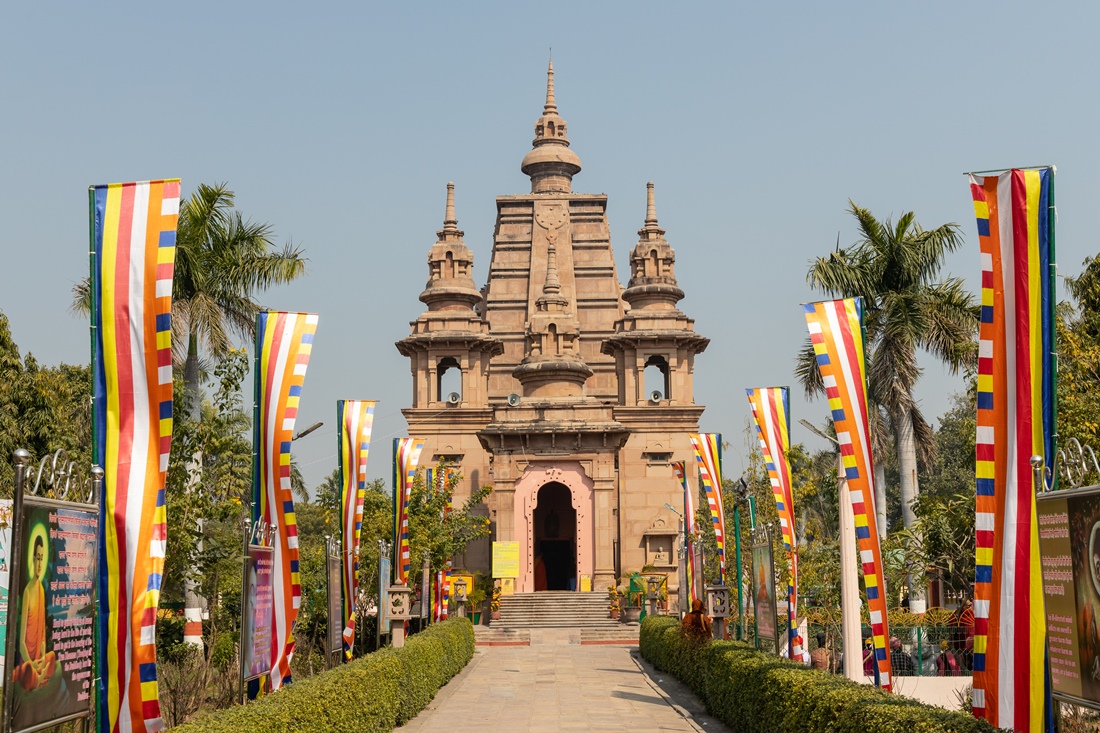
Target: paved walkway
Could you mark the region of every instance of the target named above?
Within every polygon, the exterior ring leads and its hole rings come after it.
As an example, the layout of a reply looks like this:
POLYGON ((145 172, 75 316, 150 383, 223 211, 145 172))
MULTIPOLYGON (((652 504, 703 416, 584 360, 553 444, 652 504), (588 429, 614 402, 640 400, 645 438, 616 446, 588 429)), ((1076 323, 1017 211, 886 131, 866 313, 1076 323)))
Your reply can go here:
POLYGON ((672 680, 665 680, 638 658, 636 648, 617 646, 551 645, 522 647, 480 647, 466 669, 447 684, 421 714, 400 729, 404 733, 453 733, 459 730, 481 730, 535 733, 562 731, 586 731, 614 733, 625 731, 668 731, 696 733, 725 730, 719 722, 706 716, 693 696, 672 680))

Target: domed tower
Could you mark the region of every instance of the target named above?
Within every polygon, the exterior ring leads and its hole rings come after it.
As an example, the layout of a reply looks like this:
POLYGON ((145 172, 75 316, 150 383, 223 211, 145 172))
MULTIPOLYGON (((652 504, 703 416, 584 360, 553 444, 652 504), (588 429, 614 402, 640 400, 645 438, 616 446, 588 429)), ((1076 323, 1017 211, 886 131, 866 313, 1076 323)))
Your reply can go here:
POLYGON ((685 294, 678 286, 674 271, 675 255, 658 223, 655 205, 654 186, 651 181, 647 186, 647 207, 644 225, 639 231, 639 240, 630 255, 631 278, 621 297, 630 305, 621 321, 615 324, 615 332, 602 346, 603 353, 615 356, 619 378, 619 402, 625 407, 679 407, 694 408, 693 383, 694 357, 705 349, 710 340, 694 332, 694 322, 676 307, 685 294))
POLYGON ((401 354, 410 358, 414 384, 412 408, 404 411, 412 433, 423 435, 426 429, 420 425, 428 413, 438 415, 440 410, 488 408, 488 377, 489 359, 504 352, 502 342, 490 336, 488 323, 474 309, 483 301, 472 277, 473 255, 463 240, 463 232, 458 229, 454 203, 454 183, 448 183, 444 223, 428 256, 429 279, 419 298, 429 309, 411 324, 412 334, 396 344, 401 354))
POLYGON ((521 171, 531 177, 531 193, 570 193, 572 177, 582 169, 578 156, 570 149, 565 120, 558 113, 554 92, 554 73, 551 59, 548 68, 548 79, 546 97, 543 113, 536 122, 533 149, 526 154, 521 164, 521 171))

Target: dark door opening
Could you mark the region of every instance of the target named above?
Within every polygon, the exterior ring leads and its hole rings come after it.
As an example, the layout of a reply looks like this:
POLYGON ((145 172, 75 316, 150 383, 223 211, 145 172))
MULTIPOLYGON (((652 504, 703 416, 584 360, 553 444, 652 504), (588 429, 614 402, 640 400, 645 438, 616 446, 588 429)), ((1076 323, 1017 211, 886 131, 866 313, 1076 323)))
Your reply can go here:
POLYGON ((536 591, 549 590, 566 590, 575 591, 577 587, 576 534, 576 512, 571 503, 571 491, 561 483, 551 482, 540 488, 537 495, 537 504, 533 515, 535 560, 534 571, 534 585, 536 591))

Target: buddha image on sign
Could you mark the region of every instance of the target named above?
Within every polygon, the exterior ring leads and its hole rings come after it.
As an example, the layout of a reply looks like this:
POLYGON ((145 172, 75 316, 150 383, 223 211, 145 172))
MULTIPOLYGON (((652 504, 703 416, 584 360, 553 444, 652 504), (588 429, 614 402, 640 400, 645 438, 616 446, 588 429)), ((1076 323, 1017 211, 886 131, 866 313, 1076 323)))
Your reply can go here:
POLYGON ((1098 541, 1098 535, 1100 535, 1100 521, 1094 523, 1090 532, 1089 549, 1089 568, 1093 587, 1099 597, 1100 595, 1100 541, 1098 541))
POLYGON ((47 555, 45 528, 38 524, 29 536, 28 549, 30 577, 22 593, 21 613, 18 638, 19 657, 22 661, 13 672, 13 678, 27 690, 33 690, 45 685, 57 670, 57 660, 54 651, 47 651, 46 637, 47 633, 47 601, 43 581, 47 555))

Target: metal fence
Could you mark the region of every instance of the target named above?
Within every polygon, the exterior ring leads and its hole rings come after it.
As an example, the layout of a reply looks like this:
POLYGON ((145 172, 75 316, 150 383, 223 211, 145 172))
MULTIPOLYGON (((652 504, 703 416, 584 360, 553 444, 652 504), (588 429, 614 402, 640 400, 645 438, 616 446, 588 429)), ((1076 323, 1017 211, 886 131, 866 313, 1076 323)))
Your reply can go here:
MULTIPOLYGON (((973 646, 973 623, 971 617, 953 609, 933 608, 922 614, 913 614, 900 609, 890 610, 889 617, 891 667, 895 676, 970 676, 972 672, 973 646)), ((804 638, 813 666, 837 674, 842 673, 844 649, 839 610, 816 608, 805 611, 806 630, 804 638)), ((871 628, 867 619, 863 618, 861 634, 864 646, 859 650, 867 676, 873 675, 870 648, 871 628)), ((746 617, 745 640, 751 643, 755 642, 753 617, 746 617)), ((735 633, 736 621, 731 619, 731 634, 735 633)))

